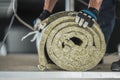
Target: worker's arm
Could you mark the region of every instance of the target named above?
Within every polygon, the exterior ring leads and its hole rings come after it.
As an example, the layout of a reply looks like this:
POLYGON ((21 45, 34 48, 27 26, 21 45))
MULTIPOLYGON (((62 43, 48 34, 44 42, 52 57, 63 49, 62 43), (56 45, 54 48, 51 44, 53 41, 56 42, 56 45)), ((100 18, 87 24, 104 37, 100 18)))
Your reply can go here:
POLYGON ((39 17, 38 18, 34 20, 34 28, 35 30, 39 30, 40 29, 39 25, 40 26, 42 20, 47 19, 45 18, 49 17, 52 12, 55 5, 58 0, 45 0, 43 10, 39 17))
POLYGON ((89 3, 88 9, 90 7, 97 9, 98 10, 99 10, 103 0, 90 0, 89 3))
POLYGON ((40 15, 39 18, 40 20, 44 20, 45 18, 49 17, 52 12, 55 5, 58 0, 43 0, 45 1, 44 4, 43 10, 40 15))
POLYGON ((39 17, 42 21, 43 20, 48 17, 49 17, 52 12, 55 5, 57 1, 58 0, 45 0, 44 5, 44 6, 43 10, 39 17))
POLYGON ((93 26, 95 19, 97 21, 98 12, 102 3, 103 0, 90 0, 89 3, 88 9, 84 10, 81 10, 76 17, 75 22, 76 22, 80 25, 78 26, 87 27, 87 26, 92 27, 93 26))
POLYGON ((45 0, 44 6, 44 10, 47 10, 51 13, 55 5, 58 0, 45 0))

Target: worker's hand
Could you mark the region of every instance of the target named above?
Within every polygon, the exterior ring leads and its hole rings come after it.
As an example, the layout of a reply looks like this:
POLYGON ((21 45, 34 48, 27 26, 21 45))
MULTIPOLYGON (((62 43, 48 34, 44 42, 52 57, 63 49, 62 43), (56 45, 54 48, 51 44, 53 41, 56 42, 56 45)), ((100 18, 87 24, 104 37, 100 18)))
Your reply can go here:
POLYGON ((50 16, 50 12, 46 10, 43 10, 43 11, 38 18, 34 20, 33 25, 34 23, 34 30, 41 30, 39 29, 44 28, 42 27, 46 25, 42 24, 42 20, 43 20, 50 16))
POLYGON ((39 17, 41 21, 42 20, 43 20, 49 17, 51 13, 49 11, 45 10, 43 10, 39 17))
POLYGON ((75 19, 75 22, 79 24, 79 26, 81 26, 85 28, 88 26, 88 27, 92 27, 95 21, 97 20, 98 12, 95 8, 90 8, 87 10, 81 10, 77 15, 75 19))

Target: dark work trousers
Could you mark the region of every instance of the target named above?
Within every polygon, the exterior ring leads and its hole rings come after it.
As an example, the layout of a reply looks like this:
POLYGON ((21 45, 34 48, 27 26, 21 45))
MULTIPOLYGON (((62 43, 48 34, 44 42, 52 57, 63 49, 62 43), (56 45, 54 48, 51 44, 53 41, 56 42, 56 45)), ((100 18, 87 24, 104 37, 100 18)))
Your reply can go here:
POLYGON ((1 23, 0 24, 0 42, 2 42, 5 34, 6 25, 5 25, 1 23))
MULTIPOLYGON (((104 34, 105 38, 106 44, 108 43, 109 39, 114 27, 115 23, 115 0, 103 0, 102 4, 99 11, 98 21, 97 21, 101 28, 104 34)), ((88 3, 90 1, 88 0, 82 0, 88 3)))
POLYGON ((99 11, 98 22, 98 23, 100 26, 104 34, 105 38, 106 44, 108 43, 109 39, 114 27, 115 23, 115 0, 103 0, 103 2, 99 11))
POLYGON ((6 30, 11 20, 11 17, 7 17, 9 18, 3 18, 5 19, 0 18, 0 42, 2 42, 4 37, 6 33, 6 30))

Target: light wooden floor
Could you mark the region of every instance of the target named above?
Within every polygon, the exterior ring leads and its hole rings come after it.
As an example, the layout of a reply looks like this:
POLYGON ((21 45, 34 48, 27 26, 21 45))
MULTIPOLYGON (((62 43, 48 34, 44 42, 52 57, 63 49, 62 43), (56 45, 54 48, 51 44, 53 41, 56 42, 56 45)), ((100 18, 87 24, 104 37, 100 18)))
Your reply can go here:
MULTIPOLYGON (((38 55, 37 54, 33 55, 35 54, 10 54, 7 56, 0 56, 0 71, 39 71, 38 67, 37 69, 38 61, 38 55)), ((119 58, 120 60, 120 56, 115 55, 117 54, 114 54, 106 56, 104 58, 104 64, 97 65, 96 67, 89 71, 101 72, 105 71, 110 72, 111 70, 110 69, 111 63, 118 60, 119 58)))

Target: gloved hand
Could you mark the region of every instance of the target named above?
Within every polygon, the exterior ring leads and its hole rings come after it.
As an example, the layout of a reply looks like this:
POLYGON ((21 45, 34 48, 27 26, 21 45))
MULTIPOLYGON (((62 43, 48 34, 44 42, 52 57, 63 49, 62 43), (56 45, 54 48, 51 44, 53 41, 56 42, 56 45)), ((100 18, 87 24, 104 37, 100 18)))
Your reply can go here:
POLYGON ((87 10, 82 10, 78 13, 76 17, 75 22, 79 24, 79 26, 81 26, 85 28, 88 27, 86 26, 92 27, 94 23, 97 19, 98 14, 98 10, 94 9, 96 8, 91 8, 91 7, 87 10))
POLYGON ((40 30, 40 29, 42 26, 41 21, 45 19, 50 16, 50 12, 46 10, 43 10, 43 11, 38 18, 34 20, 33 25, 34 23, 34 30, 40 30))
POLYGON ((40 14, 39 18, 42 20, 43 20, 50 16, 51 13, 49 11, 45 10, 42 10, 44 11, 40 14))

